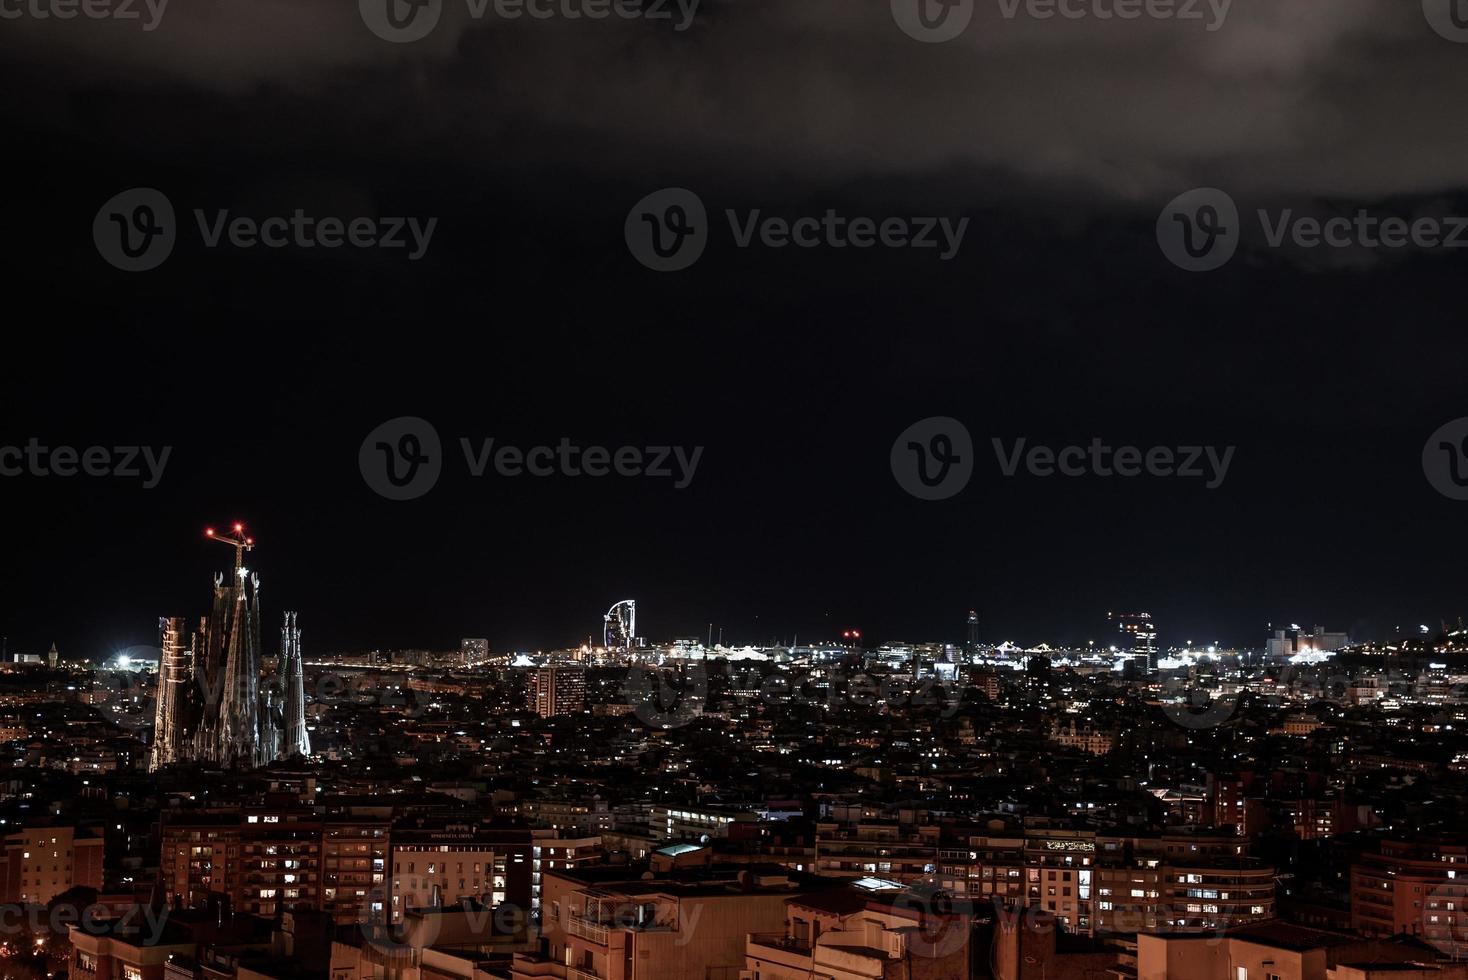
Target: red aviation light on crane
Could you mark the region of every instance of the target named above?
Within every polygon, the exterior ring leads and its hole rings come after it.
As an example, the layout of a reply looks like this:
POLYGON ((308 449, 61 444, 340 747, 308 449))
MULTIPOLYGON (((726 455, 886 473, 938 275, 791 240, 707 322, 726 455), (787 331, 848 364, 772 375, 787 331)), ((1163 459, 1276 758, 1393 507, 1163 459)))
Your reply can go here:
POLYGON ((207 539, 220 542, 234 547, 236 551, 236 571, 238 572, 242 566, 244 552, 252 550, 255 544, 254 538, 245 536, 242 532, 245 525, 241 522, 236 522, 231 525, 234 530, 234 535, 221 534, 213 527, 206 528, 205 535, 207 539))

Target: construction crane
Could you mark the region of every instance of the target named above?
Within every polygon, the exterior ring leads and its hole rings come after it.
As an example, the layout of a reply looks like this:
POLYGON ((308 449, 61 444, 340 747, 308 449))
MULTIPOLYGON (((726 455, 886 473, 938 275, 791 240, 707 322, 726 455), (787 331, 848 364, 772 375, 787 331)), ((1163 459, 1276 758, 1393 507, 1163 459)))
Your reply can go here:
POLYGON ((245 535, 245 529, 243 523, 235 522, 231 528, 234 538, 217 533, 215 529, 211 527, 206 529, 205 534, 207 538, 231 545, 235 548, 235 557, 234 574, 237 579, 242 573, 244 552, 253 550, 254 544, 253 538, 245 535))

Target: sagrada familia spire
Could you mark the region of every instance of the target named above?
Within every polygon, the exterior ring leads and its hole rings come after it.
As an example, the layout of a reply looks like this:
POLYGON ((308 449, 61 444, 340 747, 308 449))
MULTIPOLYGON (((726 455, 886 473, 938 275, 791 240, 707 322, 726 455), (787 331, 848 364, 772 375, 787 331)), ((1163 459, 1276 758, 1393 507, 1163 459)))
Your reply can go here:
POLYGON ((235 548, 234 568, 226 584, 224 572, 215 576, 212 607, 185 648, 183 619, 160 619, 161 643, 151 770, 181 761, 198 761, 226 768, 255 768, 279 759, 309 755, 310 747, 304 713, 304 680, 296 613, 286 613, 276 675, 264 679, 260 624, 260 578, 244 566, 244 555, 254 549, 254 539, 245 535, 243 524, 234 524, 232 538, 209 529, 205 535, 235 548))
POLYGON ((280 669, 284 673, 285 714, 285 726, 283 751, 285 755, 309 756, 311 751, 304 711, 304 676, 301 655, 301 632, 296 624, 297 612, 286 612, 282 634, 280 669))

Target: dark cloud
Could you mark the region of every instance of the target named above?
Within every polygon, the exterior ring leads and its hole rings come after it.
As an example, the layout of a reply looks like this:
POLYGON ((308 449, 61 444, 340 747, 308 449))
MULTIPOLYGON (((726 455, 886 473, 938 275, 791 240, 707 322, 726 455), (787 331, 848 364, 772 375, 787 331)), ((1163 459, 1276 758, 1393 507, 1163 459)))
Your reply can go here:
MULTIPOLYGON (((1181 188, 1211 182, 1239 193, 1379 196, 1458 188, 1468 167, 1468 133, 1455 122, 1467 78, 1468 47, 1439 38, 1416 3, 1398 0, 1234 0, 1216 31, 1205 21, 1006 18, 1001 0, 978 0, 973 23, 958 41, 920 44, 899 31, 886 3, 845 0, 704 0, 691 29, 679 32, 669 22, 470 19, 465 0, 446 0, 444 18, 428 39, 389 45, 367 31, 354 4, 316 0, 243 4, 196 0, 170 4, 157 31, 105 21, 9 21, 5 30, 31 63, 65 71, 53 84, 84 89, 100 79, 127 92, 200 91, 243 101, 271 92, 367 147, 448 139, 492 168, 517 120, 564 133, 588 170, 635 166, 623 147, 697 160, 752 181, 949 175, 980 199, 1005 175, 1153 204, 1181 188)), ((198 133, 186 127, 171 133, 172 142, 186 146, 198 133)))

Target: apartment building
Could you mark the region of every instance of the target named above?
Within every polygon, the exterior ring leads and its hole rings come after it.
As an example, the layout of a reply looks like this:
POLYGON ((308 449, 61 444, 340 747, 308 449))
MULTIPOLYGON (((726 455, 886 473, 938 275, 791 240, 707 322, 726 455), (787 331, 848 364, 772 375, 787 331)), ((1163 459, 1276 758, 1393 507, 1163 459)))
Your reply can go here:
POLYGON ((961 846, 956 848, 941 846, 939 850, 940 870, 939 884, 955 894, 967 896, 977 901, 1025 904, 1025 838, 1021 830, 1005 830, 1001 824, 989 833, 968 835, 961 846))
POLYGON ((492 910, 472 902, 405 912, 402 922, 392 929, 339 930, 330 942, 329 973, 331 980, 502 980, 513 955, 533 951, 538 945, 523 916, 509 909, 492 910))
POLYGON ((1099 731, 1087 726, 1077 724, 1076 720, 1070 719, 1068 726, 1058 721, 1053 725, 1049 734, 1049 740, 1060 747, 1076 749, 1095 755, 1104 755, 1111 751, 1115 743, 1115 737, 1108 733, 1099 731))
POLYGON ((240 894, 240 846, 244 827, 239 812, 163 816, 161 832, 161 876, 167 900, 172 904, 175 900, 187 907, 199 906, 213 893, 223 894, 237 900, 240 894))
POLYGON ((1137 936, 1136 980, 1164 980, 1181 977, 1196 980, 1403 980, 1420 973, 1422 979, 1459 980, 1467 971, 1462 967, 1450 970, 1424 961, 1423 951, 1414 945, 1386 942, 1279 922, 1266 922, 1243 927, 1221 936, 1166 933, 1137 936))
POLYGON ((42 905, 73 887, 101 888, 103 883, 104 849, 104 833, 101 826, 58 825, 34 826, 6 835, 3 862, 4 902, 25 905, 42 905))
POLYGON ((542 905, 543 874, 548 871, 571 870, 600 863, 604 855, 601 836, 579 837, 565 836, 547 828, 531 830, 531 898, 530 905, 532 920, 539 922, 542 905))
POLYGON ((247 807, 226 812, 165 816, 161 834, 161 874, 167 899, 198 907, 213 895, 228 895, 237 910, 268 917, 284 911, 322 909, 321 877, 323 821, 314 809, 293 805, 247 807))
MULTIPOLYGON (((825 821, 817 823, 816 846, 816 872, 823 875, 854 878, 876 876, 901 882, 924 882, 938 872, 941 827, 888 820, 863 820, 852 823, 825 821)), ((953 854, 962 855, 962 849, 956 849, 953 854)))
POLYGON ((1468 842, 1437 839, 1412 840, 1381 840, 1375 850, 1361 853, 1351 868, 1351 920, 1353 928, 1370 936, 1413 935, 1452 955, 1468 958, 1468 842))
POLYGON ((265 917, 272 917, 282 911, 321 909, 323 821, 314 810, 297 807, 249 807, 242 811, 243 825, 239 847, 239 887, 236 907, 241 911, 265 917))
POLYGON ((522 800, 517 814, 529 823, 563 832, 568 836, 581 835, 590 835, 612 829, 616 822, 611 809, 601 797, 593 797, 588 800, 522 800))
POLYGON ((971 976, 971 916, 938 899, 938 890, 913 888, 894 882, 865 877, 840 889, 786 899, 788 926, 773 933, 751 933, 745 944, 745 975, 766 980, 809 980, 812 976, 837 980, 921 980, 927 978, 958 980, 971 976))
POLYGON ((216 895, 229 896, 236 910, 269 916, 286 911, 323 910, 340 923, 366 921, 383 913, 391 822, 383 816, 322 815, 313 808, 297 806, 263 806, 223 812, 165 816, 161 832, 161 875, 167 900, 195 908, 216 895))
POLYGON ((517 956, 513 968, 514 980, 563 975, 569 980, 683 980, 688 977, 737 976, 744 967, 747 935, 780 932, 786 928, 787 899, 811 890, 838 886, 774 865, 705 865, 691 869, 668 869, 644 874, 624 868, 601 868, 546 872, 542 931, 548 948, 545 956, 517 956))
POLYGON ((530 673, 529 680, 530 708, 543 718, 584 712, 586 704, 586 670, 582 667, 561 666, 539 668, 530 673))
POLYGON ((1095 928, 1092 919, 1095 882, 1096 842, 1094 831, 1040 825, 1025 828, 1025 876, 1027 904, 1050 912, 1068 931, 1088 933, 1095 928))
POLYGON ((531 909, 533 854, 532 835, 530 829, 483 824, 412 818, 397 822, 391 832, 389 909, 392 923, 401 923, 407 910, 443 907, 469 901, 492 907, 508 902, 523 910, 531 909))
POLYGON ((247 952, 265 954, 272 946, 272 925, 255 917, 242 915, 222 916, 217 909, 179 912, 160 907, 133 906, 116 919, 91 921, 68 926, 71 951, 68 975, 72 980, 204 980, 201 960, 216 961, 208 980, 236 977, 238 957, 247 952), (205 945, 215 945, 230 957, 201 955, 205 945), (227 959, 230 969, 220 969, 227 959))
POLYGON ((197 945, 186 931, 174 927, 156 932, 142 923, 134 924, 123 918, 101 927, 85 930, 75 925, 69 926, 72 952, 68 975, 75 980, 164 980, 165 965, 173 956, 192 956, 197 945))
POLYGON ((1187 930, 1219 929, 1267 919, 1275 916, 1275 869, 1244 854, 1246 843, 1229 830, 1180 828, 1163 835, 1141 833, 1102 834, 1061 821, 1034 819, 1025 824, 996 820, 967 834, 959 828, 886 821, 818 825, 816 869, 819 873, 845 877, 879 877, 902 883, 935 885, 955 895, 979 901, 1024 905, 1049 912, 1070 932, 1088 935, 1166 927, 1187 930))
POLYGON ((678 805, 672 806, 656 805, 652 808, 649 825, 653 834, 665 840, 678 841, 696 841, 719 839, 740 839, 758 835, 759 816, 753 810, 739 807, 678 805))
POLYGON ((518 814, 528 822, 563 832, 569 836, 597 834, 612 829, 615 823, 613 815, 606 801, 596 796, 588 800, 536 799, 527 799, 521 802, 518 814))
POLYGON ((384 896, 390 852, 391 821, 385 818, 328 817, 323 822, 322 845, 321 908, 342 924, 364 921, 381 921, 385 909, 384 896))

